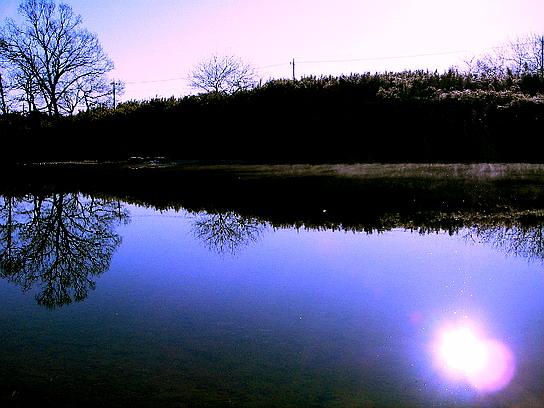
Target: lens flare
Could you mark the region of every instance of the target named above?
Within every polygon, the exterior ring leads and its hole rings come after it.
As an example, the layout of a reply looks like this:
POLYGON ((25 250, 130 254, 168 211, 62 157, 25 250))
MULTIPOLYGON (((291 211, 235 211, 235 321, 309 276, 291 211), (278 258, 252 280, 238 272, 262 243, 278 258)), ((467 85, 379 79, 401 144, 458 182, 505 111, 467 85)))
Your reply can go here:
POLYGON ((489 352, 484 343, 474 334, 472 330, 466 327, 459 328, 443 332, 439 351, 446 366, 450 370, 464 375, 469 376, 482 370, 489 361, 489 352))
POLYGON ((507 386, 513 378, 515 367, 514 356, 508 347, 498 340, 488 338, 470 324, 464 323, 459 325, 448 326, 439 331, 433 348, 437 365, 442 373, 449 379, 457 381, 465 381, 481 392, 495 392, 507 386))

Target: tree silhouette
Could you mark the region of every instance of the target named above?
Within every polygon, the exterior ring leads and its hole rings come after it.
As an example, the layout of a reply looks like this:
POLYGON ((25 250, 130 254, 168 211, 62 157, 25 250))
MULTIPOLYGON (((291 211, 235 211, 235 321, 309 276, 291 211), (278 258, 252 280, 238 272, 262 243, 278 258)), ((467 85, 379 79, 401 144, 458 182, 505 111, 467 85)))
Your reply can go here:
POLYGON ((255 218, 243 216, 231 211, 226 212, 212 213, 208 213, 200 215, 195 222, 195 235, 199 239, 211 250, 220 254, 227 253, 235 254, 240 248, 252 242, 256 242, 259 237, 265 228, 265 224, 255 218))
POLYGON ((540 225, 526 226, 520 223, 512 226, 505 226, 501 225, 488 227, 482 226, 475 226, 469 230, 469 237, 476 241, 492 245, 495 248, 507 254, 534 260, 544 261, 544 225, 540 225))
POLYGON ((0 276, 22 287, 24 291, 38 288, 36 299, 39 304, 53 308, 85 299, 89 290, 95 289, 93 278, 108 269, 113 254, 121 240, 114 230, 115 224, 129 221, 128 213, 115 201, 83 197, 76 194, 54 194, 46 197, 38 196, 29 196, 19 199, 5 197, 0 202, 0 276))
POLYGON ((234 56, 222 56, 214 55, 207 60, 202 61, 195 66, 192 71, 189 78, 191 88, 208 93, 227 94, 232 94, 239 91, 253 88, 256 84, 256 73, 253 67, 234 56))
POLYGON ((528 74, 544 76, 544 35, 531 34, 511 42, 500 47, 495 47, 492 51, 473 58, 466 62, 468 72, 480 76, 495 78, 499 79, 508 75, 526 75, 528 74))
POLYGON ((19 7, 21 23, 9 18, 0 32, 0 57, 9 71, 13 86, 18 90, 19 98, 27 103, 29 110, 44 110, 51 115, 68 114, 74 113, 77 107, 92 107, 110 96, 111 90, 105 74, 113 69, 113 63, 104 52, 95 34, 83 28, 81 16, 74 13, 69 5, 61 4, 57 5, 54 0, 23 0, 19 7))

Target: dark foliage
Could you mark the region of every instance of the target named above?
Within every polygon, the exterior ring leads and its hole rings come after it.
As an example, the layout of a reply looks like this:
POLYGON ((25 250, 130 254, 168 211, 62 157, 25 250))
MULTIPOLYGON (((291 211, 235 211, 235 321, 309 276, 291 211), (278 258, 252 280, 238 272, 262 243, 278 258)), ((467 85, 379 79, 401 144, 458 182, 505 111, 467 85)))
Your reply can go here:
POLYGON ((14 149, 2 149, 3 161, 38 161, 86 159, 126 159, 132 156, 165 156, 172 159, 278 161, 385 161, 392 162, 415 161, 518 161, 541 162, 542 126, 544 119, 543 79, 534 75, 494 77, 476 76, 451 70, 443 74, 420 71, 414 72, 375 74, 358 74, 338 77, 304 78, 298 81, 273 80, 255 89, 230 95, 212 93, 186 97, 123 103, 114 110, 101 108, 81 113, 75 116, 54 119, 35 113, 23 118, 17 115, 0 116, 0 133, 4 141, 14 142, 14 149))
POLYGON ((102 272, 118 242, 112 226, 129 218, 121 201, 162 210, 186 210, 194 215, 194 234, 206 247, 221 254, 235 253, 258 239, 268 225, 275 228, 328 229, 377 233, 403 227, 424 234, 440 232, 467 235, 467 239, 489 242, 508 253, 534 259, 544 259, 544 167, 540 165, 481 164, 477 165, 283 165, 128 165, 98 164, 27 165, 18 167, 12 177, 0 180, 0 193, 5 197, 0 206, 0 269, 8 279, 20 285, 39 283, 35 274, 50 265, 51 258, 34 249, 50 248, 52 232, 59 225, 68 226, 63 243, 69 244, 72 236, 80 236, 81 247, 66 245, 66 255, 57 260, 43 284, 57 288, 55 279, 74 266, 71 276, 82 277, 84 286, 77 286, 79 281, 64 279, 66 291, 51 293, 86 294, 93 277, 102 272), (23 217, 26 213, 12 209, 32 210, 38 201, 55 204, 54 197, 62 205, 39 205, 40 211, 28 211, 40 216, 38 224, 48 227, 37 229, 23 217), (89 242, 106 248, 103 258, 89 242), (31 197, 46 197, 46 201, 27 200, 31 197), (87 229, 77 227, 82 220, 87 221, 87 229), (78 202, 77 211, 71 211, 70 203, 78 202), (36 242, 50 243, 44 246, 30 245, 36 242), (23 229, 30 233, 22 235, 16 232, 23 229), (27 239, 16 245, 19 236, 27 239))

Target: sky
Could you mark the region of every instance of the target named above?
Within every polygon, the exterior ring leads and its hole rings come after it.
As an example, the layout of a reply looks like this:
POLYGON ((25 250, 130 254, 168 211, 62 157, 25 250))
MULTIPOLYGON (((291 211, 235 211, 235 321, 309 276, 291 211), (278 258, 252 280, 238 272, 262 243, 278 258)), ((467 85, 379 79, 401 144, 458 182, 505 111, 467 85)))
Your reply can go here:
MULTIPOLYGON (((115 64, 112 76, 127 83, 123 100, 187 95, 193 92, 188 86, 187 77, 194 65, 214 54, 235 55, 254 66, 263 82, 272 78, 292 78, 292 68, 289 62, 295 59, 295 77, 360 72, 374 72, 414 69, 445 70, 452 66, 461 66, 471 57, 531 33, 544 33, 544 0, 372 0, 105 0, 64 0, 83 18, 84 26, 97 35, 103 47, 115 64)), ((0 0, 0 20, 16 16, 19 0, 0 0)))

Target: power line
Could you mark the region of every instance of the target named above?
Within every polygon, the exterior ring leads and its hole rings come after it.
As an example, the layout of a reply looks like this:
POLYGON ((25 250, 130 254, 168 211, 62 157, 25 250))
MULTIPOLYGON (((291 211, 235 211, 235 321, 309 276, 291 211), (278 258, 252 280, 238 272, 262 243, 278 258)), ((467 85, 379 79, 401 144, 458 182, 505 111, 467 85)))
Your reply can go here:
MULTIPOLYGON (((142 84, 158 83, 165 82, 169 82, 183 80, 187 80, 187 79, 186 75, 185 77, 181 77, 162 79, 151 80, 131 81, 124 82, 125 85, 142 84)), ((288 62, 284 63, 280 63, 263 66, 260 66, 254 68, 256 69, 262 69, 282 66, 291 65, 289 64, 291 63, 288 62)))
POLYGON ((113 103, 113 109, 117 108, 116 107, 116 83, 114 79, 111 84, 112 85, 113 103))
MULTIPOLYGON (((372 61, 417 58, 435 56, 469 53, 477 53, 473 50, 464 49, 466 50, 458 50, 412 54, 389 56, 379 56, 359 58, 323 60, 309 60, 295 61, 299 64, 319 64, 342 63, 372 61)), ((151 80, 133 81, 124 82, 127 85, 142 84, 146 84, 187 80, 187 76, 171 78, 151 80)), ((536 44, 538 41, 528 41, 524 42, 514 43, 491 47, 484 48, 479 51, 480 53, 488 50, 505 49, 517 46, 536 44)), ((292 66, 294 72, 294 59, 291 61, 255 67, 258 70, 283 66, 292 66)))
POLYGON ((188 78, 186 77, 180 77, 176 78, 162 79, 152 80, 134 81, 130 81, 124 83, 126 84, 143 84, 150 83, 167 82, 181 80, 185 80, 188 78))
POLYGON ((349 59, 327 60, 322 60, 298 61, 298 63, 303 64, 310 64, 329 63, 352 62, 368 61, 379 60, 383 60, 400 59, 422 57, 429 56, 433 56, 453 54, 464 53, 469 51, 463 50, 456 51, 451 51, 435 53, 413 54, 409 55, 387 56, 372 57, 360 58, 349 59))
MULTIPOLYGON (((466 50, 456 50, 439 52, 427 53, 414 54, 391 56, 381 56, 360 58, 348 59, 326 60, 301 61, 297 61, 298 63, 307 64, 332 63, 349 62, 369 61, 378 60, 386 60, 397 59, 414 58, 431 56, 435 56, 457 54, 474 52, 474 50, 466 50)), ((506 45, 483 48, 480 52, 493 49, 497 49, 510 48, 513 46, 518 46, 534 44, 535 42, 531 41, 529 42, 508 44, 506 45)))
POLYGON ((263 66, 259 66, 255 68, 257 69, 262 69, 275 67, 282 66, 290 65, 290 63, 288 62, 283 62, 285 63, 280 63, 269 65, 263 66))

